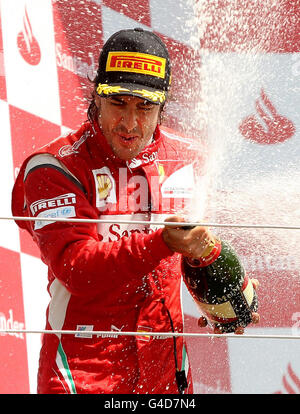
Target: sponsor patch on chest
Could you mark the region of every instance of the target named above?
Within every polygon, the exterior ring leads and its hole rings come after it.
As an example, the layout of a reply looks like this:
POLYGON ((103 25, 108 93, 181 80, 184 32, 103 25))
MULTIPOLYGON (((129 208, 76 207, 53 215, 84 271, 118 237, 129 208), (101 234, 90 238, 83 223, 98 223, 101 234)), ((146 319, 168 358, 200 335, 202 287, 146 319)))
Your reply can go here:
POLYGON ((92 170, 94 178, 96 193, 96 208, 100 208, 104 207, 108 202, 114 204, 117 202, 116 195, 116 186, 115 181, 113 177, 109 168, 107 167, 102 167, 104 168, 92 170))

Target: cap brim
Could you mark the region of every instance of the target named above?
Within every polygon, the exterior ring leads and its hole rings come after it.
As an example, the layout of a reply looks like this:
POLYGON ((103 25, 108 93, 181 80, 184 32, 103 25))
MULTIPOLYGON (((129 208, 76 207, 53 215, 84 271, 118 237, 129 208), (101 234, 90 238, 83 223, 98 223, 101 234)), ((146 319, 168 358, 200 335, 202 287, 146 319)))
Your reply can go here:
POLYGON ((103 84, 99 83, 96 89, 97 94, 102 97, 115 96, 120 95, 124 95, 135 96, 148 101, 152 103, 160 105, 166 101, 167 95, 165 91, 158 90, 144 85, 128 83, 107 84, 103 84))

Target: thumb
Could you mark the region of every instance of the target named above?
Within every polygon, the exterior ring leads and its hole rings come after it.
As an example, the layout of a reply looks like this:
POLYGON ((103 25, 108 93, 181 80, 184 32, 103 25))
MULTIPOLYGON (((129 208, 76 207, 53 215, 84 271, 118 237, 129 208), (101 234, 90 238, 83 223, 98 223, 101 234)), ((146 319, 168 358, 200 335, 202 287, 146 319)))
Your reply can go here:
POLYGON ((181 222, 185 221, 184 219, 179 216, 172 216, 168 217, 163 221, 168 222, 181 222))
MULTIPOLYGON (((183 217, 177 216, 170 216, 172 217, 168 217, 165 219, 165 223, 171 222, 178 223, 183 223, 185 221, 183 217)), ((166 227, 170 229, 176 229, 180 228, 180 226, 176 227, 177 226, 168 226, 166 223, 166 227)))
MULTIPOLYGON (((170 222, 185 222, 184 218, 179 216, 172 216, 168 217, 164 220, 166 223, 170 222)), ((167 227, 172 228, 172 227, 173 226, 167 226, 167 223, 166 226, 167 227)), ((173 227, 174 228, 175 228, 177 227, 173 227)))

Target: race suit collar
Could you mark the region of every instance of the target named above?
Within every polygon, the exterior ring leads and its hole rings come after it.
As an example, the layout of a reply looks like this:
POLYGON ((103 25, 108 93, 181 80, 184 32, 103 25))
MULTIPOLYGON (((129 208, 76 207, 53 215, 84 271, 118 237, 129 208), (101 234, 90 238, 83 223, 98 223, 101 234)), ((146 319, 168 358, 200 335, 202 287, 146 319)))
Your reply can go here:
POLYGON ((113 152, 101 130, 96 119, 92 125, 93 131, 95 135, 98 146, 101 147, 101 152, 104 152, 107 157, 112 160, 116 163, 124 166, 125 165, 130 169, 136 169, 153 163, 157 159, 158 155, 158 150, 162 140, 162 137, 158 124, 155 130, 152 141, 134 158, 128 161, 123 160, 116 156, 113 152))

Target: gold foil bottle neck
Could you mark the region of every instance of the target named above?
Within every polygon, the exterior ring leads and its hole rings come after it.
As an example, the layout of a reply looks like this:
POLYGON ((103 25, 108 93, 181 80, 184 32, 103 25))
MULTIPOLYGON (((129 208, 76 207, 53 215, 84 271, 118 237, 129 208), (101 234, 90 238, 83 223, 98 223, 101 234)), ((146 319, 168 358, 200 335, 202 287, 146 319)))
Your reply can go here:
POLYGON ((210 255, 216 243, 216 240, 211 240, 209 244, 206 248, 201 256, 202 257, 204 258, 210 255))

